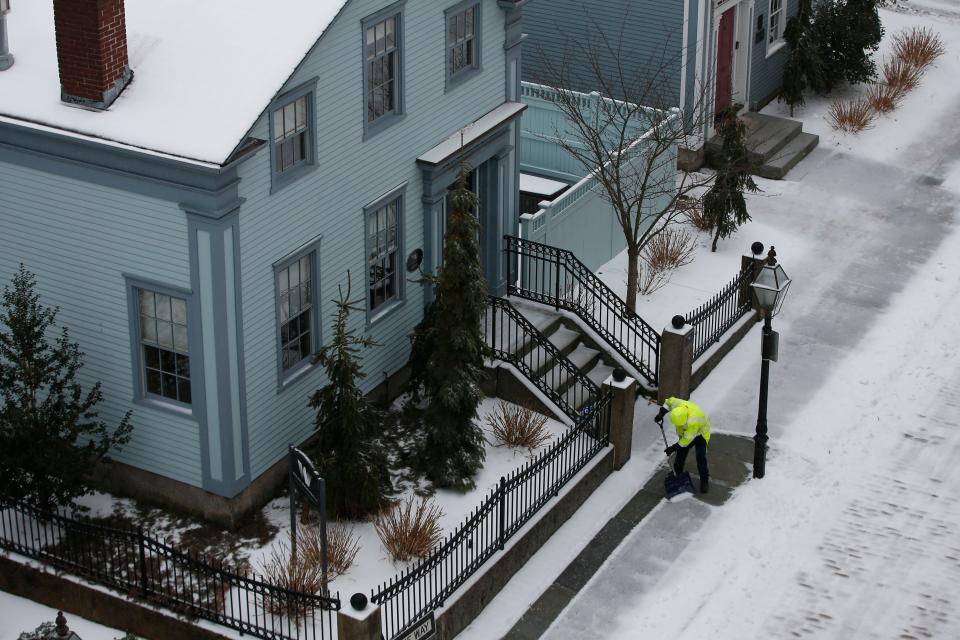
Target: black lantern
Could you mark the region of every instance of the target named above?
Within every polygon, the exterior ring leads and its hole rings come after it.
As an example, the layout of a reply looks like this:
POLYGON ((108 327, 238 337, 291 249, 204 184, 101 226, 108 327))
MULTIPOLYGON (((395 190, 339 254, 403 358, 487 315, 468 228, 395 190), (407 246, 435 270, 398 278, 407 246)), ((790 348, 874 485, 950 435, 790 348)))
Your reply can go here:
POLYGON ((757 307, 770 317, 778 314, 783 304, 791 281, 780 264, 767 264, 761 269, 759 274, 751 284, 754 294, 757 307))

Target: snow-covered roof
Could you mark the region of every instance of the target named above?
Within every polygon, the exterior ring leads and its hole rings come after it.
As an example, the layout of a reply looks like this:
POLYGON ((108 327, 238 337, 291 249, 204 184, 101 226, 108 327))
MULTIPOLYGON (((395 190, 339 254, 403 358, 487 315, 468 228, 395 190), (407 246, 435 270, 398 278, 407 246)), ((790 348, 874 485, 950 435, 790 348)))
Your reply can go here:
POLYGON ((568 187, 568 183, 541 177, 531 174, 521 172, 520 175, 519 187, 520 191, 535 194, 547 196, 553 196, 568 187))
POLYGON ((488 133, 526 109, 527 105, 516 102, 505 102, 473 122, 455 132, 442 142, 424 153, 416 159, 420 162, 431 165, 436 165, 446 160, 458 152, 461 148, 466 146, 488 133))
POLYGON ((7 18, 8 41, 16 62, 10 69, 0 72, 0 115, 159 152, 211 163, 222 164, 348 0, 125 0, 129 59, 135 78, 106 112, 93 112, 61 103, 52 0, 28 0, 13 3, 7 18))

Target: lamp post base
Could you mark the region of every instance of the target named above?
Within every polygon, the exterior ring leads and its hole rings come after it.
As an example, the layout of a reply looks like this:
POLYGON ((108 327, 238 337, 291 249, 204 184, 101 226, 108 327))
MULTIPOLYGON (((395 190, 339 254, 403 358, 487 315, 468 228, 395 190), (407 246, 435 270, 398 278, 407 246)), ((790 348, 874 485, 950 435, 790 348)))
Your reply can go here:
POLYGON ((766 452, 767 448, 766 443, 768 439, 766 435, 756 434, 754 438, 755 445, 754 450, 753 477, 759 479, 764 477, 765 473, 766 452))

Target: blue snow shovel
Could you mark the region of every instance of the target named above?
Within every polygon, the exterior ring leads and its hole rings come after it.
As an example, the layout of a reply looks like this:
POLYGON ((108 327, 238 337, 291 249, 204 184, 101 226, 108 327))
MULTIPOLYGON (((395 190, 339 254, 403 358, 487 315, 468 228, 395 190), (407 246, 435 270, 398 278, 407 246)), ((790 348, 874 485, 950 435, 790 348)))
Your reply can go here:
MULTIPOLYGON (((690 474, 688 472, 684 472, 678 476, 673 470, 669 471, 664 480, 665 496, 668 500, 684 493, 696 494, 695 492, 690 474)), ((662 424, 658 423, 663 439, 665 447, 669 447, 665 435, 662 424)))

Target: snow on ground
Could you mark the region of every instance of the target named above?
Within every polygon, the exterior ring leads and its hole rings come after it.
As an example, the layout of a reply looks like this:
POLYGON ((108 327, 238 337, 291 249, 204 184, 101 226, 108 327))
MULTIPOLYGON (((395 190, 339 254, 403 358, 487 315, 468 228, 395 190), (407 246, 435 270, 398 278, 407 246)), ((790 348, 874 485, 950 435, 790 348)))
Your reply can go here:
MULTIPOLYGON (((875 59, 882 78, 882 61, 891 49, 892 36, 905 28, 929 26, 940 35, 948 51, 924 75, 919 86, 906 96, 899 108, 890 114, 878 115, 871 128, 856 135, 832 130, 826 118, 831 101, 836 98, 855 98, 866 94, 867 85, 857 85, 822 97, 814 96, 806 98, 805 106, 795 112, 794 118, 803 120, 805 131, 820 135, 820 148, 840 151, 872 161, 908 168, 921 167, 930 160, 925 148, 944 135, 944 127, 956 122, 959 114, 960 84, 957 80, 957 73, 960 68, 960 2, 953 0, 956 13, 932 19, 927 15, 882 11, 885 38, 875 59)), ((786 117, 791 117, 786 104, 774 101, 764 109, 764 113, 786 117)), ((908 7, 918 4, 911 0, 908 7)))
MULTIPOLYGON (((55 622, 58 611, 24 598, 0 590, 0 636, 0 640, 16 640, 22 632, 33 631, 44 622, 55 622)), ((124 637, 125 632, 100 625, 65 612, 68 628, 84 640, 113 640, 124 637)))
MULTIPOLYGON (((460 493, 448 490, 438 490, 432 499, 443 509, 444 516, 440 520, 444 537, 457 528, 499 482, 500 478, 525 464, 530 454, 525 450, 517 450, 502 446, 496 446, 485 422, 486 417, 495 409, 498 399, 485 398, 479 407, 477 421, 485 431, 486 445, 486 459, 483 468, 475 479, 477 488, 466 493, 460 493)), ((354 533, 358 536, 360 550, 349 572, 331 581, 331 590, 340 593, 342 598, 348 599, 353 593, 362 592, 366 594, 407 567, 409 563, 396 563, 392 561, 379 539, 372 522, 357 522, 352 524, 354 533)), ((283 497, 272 500, 263 510, 267 518, 279 530, 272 543, 288 540, 290 525, 289 498, 283 497)), ((270 553, 270 546, 250 549, 250 563, 256 569, 270 553)), ((565 432, 566 427, 556 420, 550 419, 546 426, 554 438, 565 432)), ((414 492, 408 488, 398 499, 404 499, 414 492)), ((552 441, 535 450, 534 454, 551 445, 552 441)))
MULTIPOLYGON (((960 15, 882 12, 888 37, 906 25, 932 26, 942 34, 949 51, 893 117, 880 118, 873 129, 857 137, 835 135, 822 120, 828 100, 814 99, 796 116, 822 137, 821 146, 782 182, 759 181, 764 193, 749 199, 754 220, 722 245, 716 257, 704 250, 639 312, 656 326, 689 309, 696 295, 708 297, 737 270, 738 256, 754 240, 776 245, 782 263, 794 281, 784 311, 773 323, 781 333, 780 361, 773 365, 769 406, 771 449, 765 480, 748 482, 728 504, 716 509, 695 501, 659 507, 619 548, 549 630, 545 638, 831 638, 960 638, 956 590, 960 583, 960 502, 951 494, 960 477, 954 466, 960 447, 960 369, 956 360, 960 340, 955 319, 960 308, 960 239, 955 228, 960 202, 960 97, 954 78, 960 77, 960 15), (671 308, 682 291, 683 309, 671 308)), ((501 636, 643 482, 659 448, 649 422, 654 409, 640 402, 635 426, 634 459, 600 488, 461 637, 475 639, 501 636)), ((730 353, 694 395, 718 430, 751 434, 756 421, 759 339, 754 331, 730 353)), ((604 266, 607 278, 622 262, 604 266)))

